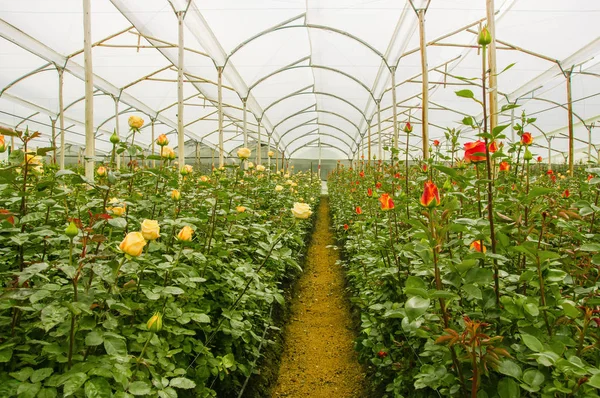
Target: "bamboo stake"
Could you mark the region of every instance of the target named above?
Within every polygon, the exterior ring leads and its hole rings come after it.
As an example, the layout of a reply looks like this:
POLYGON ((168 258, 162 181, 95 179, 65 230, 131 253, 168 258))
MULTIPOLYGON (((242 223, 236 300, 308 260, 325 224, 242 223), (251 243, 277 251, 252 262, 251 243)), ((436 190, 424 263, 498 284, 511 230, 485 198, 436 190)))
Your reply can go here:
POLYGON ((64 69, 58 69, 59 77, 59 112, 60 134, 60 144, 61 148, 59 166, 60 164, 60 170, 63 170, 65 167, 65 140, 64 117, 64 100, 63 96, 64 74, 64 69))
POLYGON ((217 67, 218 77, 218 119, 219 141, 219 167, 222 167, 224 164, 224 158, 223 135, 223 124, 222 91, 222 79, 223 67, 217 67))
POLYGON ((392 100, 393 122, 393 148, 398 150, 398 146, 399 136, 397 119, 396 96, 396 89, 395 74, 396 68, 391 66, 390 70, 392 83, 392 100))
POLYGON ((574 173, 574 136, 573 119, 572 98, 572 94, 571 79, 573 67, 570 70, 565 73, 566 77, 567 93, 568 115, 568 135, 569 143, 568 147, 569 165, 569 175, 572 177, 574 173))
MULTIPOLYGON (((115 97, 114 99, 115 105, 115 132, 118 137, 120 137, 119 120, 119 99, 115 97)), ((120 157, 116 155, 116 169, 119 170, 121 165, 120 162, 120 157)))

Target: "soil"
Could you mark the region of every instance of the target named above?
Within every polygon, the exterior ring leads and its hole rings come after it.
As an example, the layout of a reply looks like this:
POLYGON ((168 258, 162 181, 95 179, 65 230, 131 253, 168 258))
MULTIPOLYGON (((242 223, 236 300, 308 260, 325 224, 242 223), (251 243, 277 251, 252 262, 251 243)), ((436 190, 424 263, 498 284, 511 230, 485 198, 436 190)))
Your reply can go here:
POLYGON ((336 262, 339 258, 338 252, 334 249, 334 238, 329 229, 330 223, 328 197, 322 197, 318 211, 316 225, 308 251, 304 272, 298 283, 295 296, 291 305, 291 316, 285 330, 285 340, 278 380, 272 391, 272 397, 351 398, 359 398, 366 397, 366 375, 358 360, 353 347, 355 337, 349 303, 346 294, 342 266, 336 262))

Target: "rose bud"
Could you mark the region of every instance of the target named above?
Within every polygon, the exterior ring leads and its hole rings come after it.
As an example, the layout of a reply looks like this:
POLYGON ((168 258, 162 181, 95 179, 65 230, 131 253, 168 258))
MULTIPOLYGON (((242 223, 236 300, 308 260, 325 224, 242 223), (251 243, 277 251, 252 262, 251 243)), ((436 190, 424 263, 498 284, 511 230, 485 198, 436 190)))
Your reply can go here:
POLYGON ((161 329, 162 331, 163 323, 162 315, 158 311, 154 313, 154 315, 148 320, 147 325, 147 329, 151 332, 155 332, 153 333, 159 332, 161 329))
POLYGON ((158 239, 160 236, 160 227, 158 221, 154 220, 145 219, 141 225, 141 232, 145 240, 149 241, 158 239))
POLYGON ((191 227, 187 226, 184 226, 180 231, 177 236, 177 239, 181 241, 190 241, 192 240, 192 236, 194 232, 191 227))
POLYGON ((72 220, 66 229, 65 228, 65 233, 68 237, 72 239, 76 236, 77 236, 79 231, 76 225, 72 220))

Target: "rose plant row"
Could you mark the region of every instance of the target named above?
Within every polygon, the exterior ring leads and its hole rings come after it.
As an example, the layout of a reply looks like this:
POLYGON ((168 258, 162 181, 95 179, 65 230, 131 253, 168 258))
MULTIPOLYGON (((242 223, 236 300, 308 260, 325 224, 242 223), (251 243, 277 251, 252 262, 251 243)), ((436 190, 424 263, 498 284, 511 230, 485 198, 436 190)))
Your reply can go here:
POLYGON ((300 272, 299 263, 311 225, 311 207, 317 205, 321 182, 309 174, 290 175, 271 171, 261 165, 251 168, 242 167, 251 152, 245 147, 238 152, 241 161, 203 176, 191 166, 177 167, 166 136, 159 136, 160 156, 145 157, 134 139, 143 121, 130 119, 130 135, 124 141, 113 135, 113 152, 100 163, 94 183, 79 174, 79 169, 59 171, 41 159, 50 149, 29 150, 28 143, 40 133, 4 131, 21 144, 0 167, 0 278, 3 286, 0 296, 0 397, 133 397, 187 397, 235 396, 255 366, 265 330, 273 328, 272 307, 283 303, 281 284, 300 272), (124 153, 128 164, 119 171, 115 166, 115 157, 124 153), (154 160, 156 167, 139 167, 154 160))
POLYGON ((449 157, 441 153, 439 140, 432 142, 430 160, 409 164, 397 161, 399 152, 393 151, 394 164, 361 162, 357 169, 339 167, 327 180, 334 223, 343 253, 353 302, 360 312, 360 334, 355 344, 362 360, 370 365, 384 397, 597 397, 600 386, 600 299, 598 295, 600 255, 599 196, 600 168, 579 167, 572 178, 562 169, 549 170, 534 152, 532 135, 525 131, 528 124, 535 121, 524 116, 516 128, 520 143, 502 144, 504 125, 480 141, 465 143, 463 152, 458 148, 456 132, 449 130, 446 136, 454 150, 449 157))

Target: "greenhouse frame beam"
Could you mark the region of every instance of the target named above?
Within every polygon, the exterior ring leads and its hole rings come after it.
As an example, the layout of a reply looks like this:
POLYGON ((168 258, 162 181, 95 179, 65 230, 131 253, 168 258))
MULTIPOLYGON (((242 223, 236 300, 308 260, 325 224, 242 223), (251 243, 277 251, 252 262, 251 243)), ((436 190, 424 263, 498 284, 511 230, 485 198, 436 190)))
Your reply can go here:
MULTIPOLYGON (((287 159, 291 158, 291 154, 296 152, 299 149, 303 148, 304 146, 302 143, 297 149, 296 147, 293 151, 288 147, 300 139, 312 136, 314 135, 318 137, 323 136, 329 137, 339 141, 345 144, 345 142, 335 135, 327 133, 321 132, 317 129, 312 131, 301 136, 295 138, 290 141, 284 146, 284 150, 287 151, 289 150, 290 154, 287 159)), ((346 152, 340 147, 334 146, 333 144, 329 144, 348 156, 350 156, 350 152, 346 152)), ((329 143, 321 143, 323 144, 327 144, 329 143)))
MULTIPOLYGON (((315 125, 320 126, 324 126, 332 128, 339 131, 346 136, 351 139, 354 144, 358 145, 358 143, 347 133, 343 130, 338 127, 326 123, 320 122, 319 122, 317 117, 313 119, 305 122, 285 131, 280 137, 282 140, 285 135, 286 135, 296 129, 301 127, 315 125), (316 120, 316 123, 312 123, 315 122, 316 120)), ((346 144, 350 146, 347 142, 346 144)), ((346 142, 344 141, 342 140, 342 142, 346 142)))
POLYGON ((314 109, 309 109, 316 106, 316 103, 310 106, 283 119, 274 126, 274 128, 280 125, 286 121, 298 116, 306 114, 314 113, 321 114, 330 114, 338 117, 346 121, 356 128, 359 132, 359 127, 353 122, 349 119, 342 115, 336 112, 326 110, 314 109))
MULTIPOLYGON (((332 144, 328 143, 323 143, 319 142, 318 149, 319 147, 319 153, 322 146, 327 147, 340 152, 346 156, 347 157, 350 155, 342 149, 332 144)), ((311 147, 307 144, 303 144, 305 145, 300 146, 292 151, 289 156, 290 158, 298 151, 304 148, 311 147)), ((319 165, 318 163, 319 171, 321 165, 320 163, 321 157, 319 157, 319 165)), ((314 143, 315 141, 319 141, 319 139, 315 139, 310 143, 314 143)))
MULTIPOLYGON (((75 77, 81 80, 85 79, 84 68, 72 60, 58 53, 0 18, 0 36, 48 62, 51 62, 62 68, 75 77)), ((172 128, 176 128, 176 122, 166 117, 159 114, 133 96, 125 92, 115 86, 97 75, 93 75, 94 86, 101 91, 109 95, 120 96, 120 101, 148 115, 156 115, 157 120, 172 128)), ((198 135, 190 131, 186 131, 186 136, 198 139, 198 135)))
POLYGON ((266 75, 262 77, 250 86, 249 90, 250 90, 271 77, 276 75, 287 71, 291 71, 296 69, 307 68, 321 69, 336 73, 341 75, 352 80, 358 84, 367 91, 372 99, 375 100, 375 98, 372 92, 365 84, 355 77, 347 73, 335 68, 323 65, 316 65, 312 64, 306 65, 297 65, 298 63, 303 61, 311 57, 307 57, 295 62, 295 63, 279 69, 266 75))

